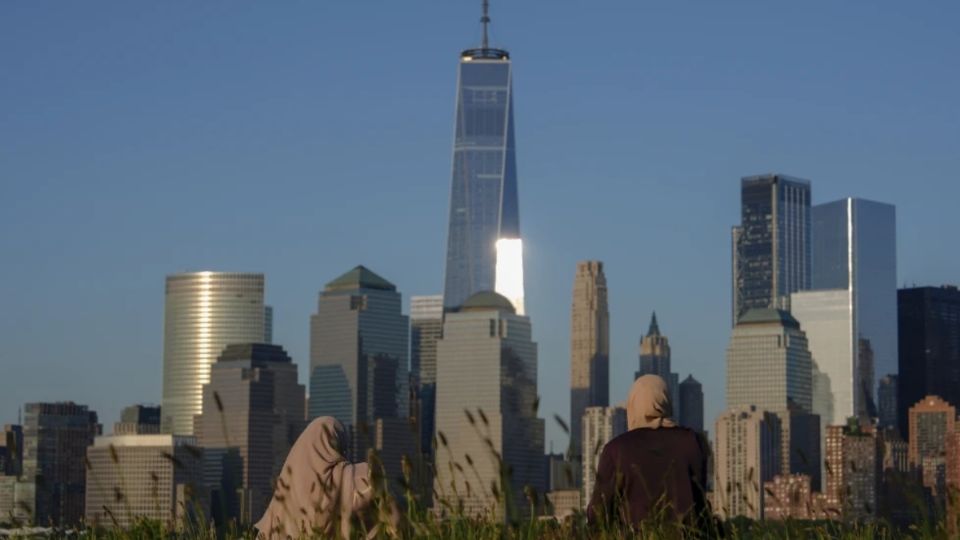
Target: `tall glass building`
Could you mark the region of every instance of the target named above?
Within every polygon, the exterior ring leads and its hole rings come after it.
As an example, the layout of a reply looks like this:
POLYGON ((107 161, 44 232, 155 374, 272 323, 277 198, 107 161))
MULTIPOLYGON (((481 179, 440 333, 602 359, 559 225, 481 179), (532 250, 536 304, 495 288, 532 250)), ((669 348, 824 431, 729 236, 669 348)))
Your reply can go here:
POLYGON ((512 71, 509 53, 505 50, 487 47, 486 24, 489 20, 484 12, 484 39, 481 47, 461 52, 458 73, 453 160, 444 295, 444 307, 454 310, 475 292, 496 290, 508 296, 517 308, 518 299, 522 305, 522 252, 520 240, 512 93, 512 71))
POLYGON ((811 190, 809 181, 778 174, 769 174, 741 178, 741 224, 732 229, 732 276, 733 324, 750 309, 764 308, 789 309, 789 294, 810 288, 811 282, 810 264, 811 258, 810 200, 811 190))
POLYGON ((917 287, 898 290, 898 310, 899 368, 897 413, 899 426, 902 436, 908 434, 908 410, 928 395, 936 395, 955 406, 960 406, 960 290, 955 286, 946 285, 938 287, 917 287))
POLYGON ((812 210, 813 240, 812 290, 793 294, 790 309, 807 334, 816 367, 825 377, 819 384, 828 384, 831 390, 833 413, 830 423, 842 424, 851 416, 879 416, 876 389, 881 377, 897 373, 898 346, 897 341, 896 237, 895 209, 892 205, 855 198, 848 198, 815 206, 812 210))
POLYGON ((202 386, 210 381, 210 368, 227 344, 269 341, 273 310, 268 311, 264 303, 265 277, 259 273, 205 272, 173 274, 166 278, 163 364, 162 432, 182 435, 193 435, 193 419, 202 410, 202 386))
POLYGON ((401 296, 392 283, 363 266, 358 266, 327 284, 319 296, 317 313, 311 317, 309 417, 333 416, 343 424, 353 436, 352 455, 361 460, 373 443, 373 429, 378 418, 408 417, 408 370, 409 320, 401 312, 401 296))

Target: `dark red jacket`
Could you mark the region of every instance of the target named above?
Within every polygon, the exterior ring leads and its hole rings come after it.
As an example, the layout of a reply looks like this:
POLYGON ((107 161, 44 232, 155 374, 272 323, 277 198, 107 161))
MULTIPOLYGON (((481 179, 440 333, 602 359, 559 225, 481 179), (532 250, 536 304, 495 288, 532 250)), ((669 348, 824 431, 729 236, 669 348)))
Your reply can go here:
POLYGON ((626 432, 606 444, 600 456, 595 487, 588 509, 588 519, 592 522, 602 519, 612 519, 636 525, 652 515, 662 515, 668 519, 679 519, 692 525, 709 515, 705 494, 707 475, 707 447, 701 436, 692 430, 680 427, 654 429, 640 428, 626 432))

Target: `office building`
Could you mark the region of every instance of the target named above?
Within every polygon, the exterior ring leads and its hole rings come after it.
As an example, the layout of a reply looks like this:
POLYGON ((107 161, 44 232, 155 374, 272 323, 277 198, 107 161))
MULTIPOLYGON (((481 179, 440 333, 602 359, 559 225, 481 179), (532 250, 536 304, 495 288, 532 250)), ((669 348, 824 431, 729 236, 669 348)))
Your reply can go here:
POLYGON ((43 526, 74 526, 80 523, 84 514, 84 502, 86 483, 86 469, 84 463, 87 448, 100 433, 101 428, 97 421, 97 414, 85 406, 69 402, 53 403, 27 403, 24 409, 22 479, 26 485, 16 487, 19 493, 17 503, 24 512, 33 517, 35 524, 43 526))
POLYGON ((602 261, 580 261, 577 266, 574 282, 571 315, 571 383, 570 450, 572 456, 581 456, 580 443, 582 439, 581 425, 586 407, 606 407, 609 403, 609 315, 607 301, 607 288, 602 261))
POLYGON ((362 460, 373 443, 372 431, 376 418, 405 418, 409 415, 408 366, 409 320, 401 311, 401 296, 393 284, 363 266, 358 266, 326 284, 319 296, 317 313, 311 316, 310 404, 309 417, 332 416, 342 423, 351 437, 350 459, 362 460))
POLYGON ((138 404, 127 407, 122 410, 120 421, 114 424, 113 435, 132 434, 156 434, 160 433, 161 423, 161 407, 157 406, 143 405, 138 404))
POLYGON ((15 424, 9 424, 4 426, 3 432, 0 435, 0 476, 12 476, 16 477, 20 475, 22 470, 23 450, 23 426, 15 424))
POLYGON ((508 51, 489 47, 486 30, 489 19, 485 8, 483 18, 483 41, 481 47, 464 50, 460 55, 457 86, 452 175, 445 275, 444 306, 454 310, 473 294, 482 291, 497 291, 511 300, 519 314, 523 315, 523 265, 517 185, 517 170, 514 131, 511 60, 508 51))
POLYGON ((469 516, 480 514, 506 519, 510 510, 530 513, 523 489, 527 485, 544 494, 544 421, 537 417, 537 344, 531 340, 531 324, 528 317, 517 315, 512 303, 501 295, 491 292, 481 292, 470 297, 458 311, 446 313, 442 338, 438 342, 437 398, 436 409, 437 438, 441 441, 436 454, 436 492, 449 500, 463 499, 464 509, 469 516), (507 496, 507 506, 501 506, 492 485, 507 496), (508 471, 506 480, 501 475, 502 471, 508 471))
POLYGON ((432 441, 434 434, 437 355, 437 342, 442 335, 443 319, 443 298, 440 294, 431 296, 412 296, 410 300, 410 342, 411 376, 414 386, 416 397, 419 402, 417 418, 419 422, 421 451, 432 456, 432 441))
POLYGON ((615 407, 586 407, 582 419, 582 470, 583 488, 582 499, 585 505, 590 500, 596 481, 598 463, 604 447, 610 440, 627 431, 627 417, 625 408, 613 406, 615 407))
POLYGON ((194 433, 193 419, 202 409, 202 386, 209 382, 210 369, 227 344, 262 342, 266 334, 265 323, 268 316, 264 304, 265 275, 257 273, 193 272, 170 275, 166 277, 163 364, 162 432, 190 436, 194 433))
POLYGON ((87 525, 128 528, 141 519, 155 520, 167 527, 181 528, 187 519, 201 517, 206 511, 205 491, 201 484, 202 451, 196 447, 194 438, 155 433, 151 434, 126 434, 95 437, 94 444, 87 449, 88 477, 86 489, 85 517, 87 525))
POLYGON ((880 379, 878 386, 878 426, 883 429, 893 428, 897 429, 898 375, 894 374, 888 374, 880 379))
POLYGON ((741 178, 741 224, 732 228, 732 305, 733 325, 751 309, 789 309, 789 295, 794 292, 809 289, 811 284, 811 239, 810 212, 811 190, 809 181, 778 174, 768 174, 741 178))
POLYGON ((826 432, 825 479, 825 491, 826 501, 833 513, 841 515, 845 520, 858 522, 876 519, 882 483, 882 438, 871 424, 863 424, 855 417, 849 419, 846 425, 829 425, 826 432))
POLYGON ((692 375, 689 375, 683 382, 679 384, 679 392, 678 407, 680 412, 677 416, 679 420, 680 425, 702 433, 704 428, 704 397, 702 386, 692 375))
POLYGON ((955 430, 948 436, 946 445, 945 486, 948 495, 946 503, 948 533, 953 537, 957 537, 960 532, 960 499, 958 495, 960 491, 960 430, 955 430))
POLYGON ((812 365, 805 335, 796 320, 786 311, 771 309, 754 309, 744 314, 734 328, 727 352, 727 403, 729 407, 753 406, 780 415, 781 421, 783 472, 804 473, 812 475, 810 470, 790 470, 794 447, 809 448, 810 431, 794 436, 795 441, 791 442, 791 430, 796 424, 790 417, 809 413, 812 408, 812 365))
POLYGON ((898 327, 899 365, 898 422, 902 436, 906 438, 908 426, 908 409, 928 395, 935 395, 952 404, 960 404, 960 291, 955 286, 904 288, 898 291, 898 327))
POLYGON ((896 304, 896 241, 895 208, 891 205, 859 199, 848 198, 812 207, 814 253, 811 291, 795 292, 791 298, 791 312, 806 333, 820 379, 817 385, 829 389, 823 399, 815 401, 815 412, 824 419, 824 424, 843 424, 850 416, 877 417, 879 412, 875 393, 880 377, 897 371, 896 304))
POLYGON ((681 404, 678 398, 679 392, 679 375, 671 371, 671 352, 668 338, 660 332, 655 311, 652 315, 647 334, 641 337, 639 348, 639 369, 635 374, 635 379, 648 374, 660 376, 665 381, 671 401, 673 405, 675 418, 679 418, 681 411, 681 404))
POLYGON ((202 413, 195 420, 198 444, 207 451, 205 484, 218 496, 216 509, 226 509, 226 517, 238 518, 242 524, 255 522, 263 513, 273 493, 273 483, 280 472, 288 451, 304 427, 305 388, 297 381, 297 367, 281 346, 255 343, 228 345, 212 368, 210 382, 204 385, 202 413), (239 477, 239 485, 223 481, 224 474, 239 477))
POLYGON ((720 415, 716 422, 716 445, 714 449, 714 510, 724 518, 743 516, 753 519, 762 519, 765 495, 762 489, 763 484, 770 481, 781 472, 781 423, 779 415, 751 406, 731 408, 720 415))
POLYGON ((924 486, 942 494, 945 476, 947 445, 949 439, 955 431, 957 413, 955 407, 937 396, 929 395, 912 406, 908 413, 909 422, 908 457, 910 466, 921 471, 924 486))

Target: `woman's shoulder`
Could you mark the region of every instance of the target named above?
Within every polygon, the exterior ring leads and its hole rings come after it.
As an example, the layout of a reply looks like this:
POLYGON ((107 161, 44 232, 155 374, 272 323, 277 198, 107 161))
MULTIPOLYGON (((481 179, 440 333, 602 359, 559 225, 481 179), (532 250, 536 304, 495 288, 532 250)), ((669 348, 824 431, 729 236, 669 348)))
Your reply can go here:
POLYGON ((700 433, 692 429, 681 426, 670 426, 672 427, 652 428, 638 428, 624 432, 607 443, 607 447, 611 446, 615 447, 633 444, 639 441, 662 440, 687 441, 693 442, 699 444, 700 433))

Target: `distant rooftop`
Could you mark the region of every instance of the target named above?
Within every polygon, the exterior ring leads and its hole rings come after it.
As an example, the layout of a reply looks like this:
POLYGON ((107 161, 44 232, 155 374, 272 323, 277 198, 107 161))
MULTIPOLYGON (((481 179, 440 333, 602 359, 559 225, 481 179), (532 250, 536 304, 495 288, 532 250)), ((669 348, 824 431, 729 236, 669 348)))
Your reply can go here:
POLYGON ((788 182, 806 185, 809 186, 810 182, 809 180, 778 173, 767 173, 765 174, 755 175, 742 177, 741 182, 743 184, 758 183, 769 183, 788 182))
POLYGON ((396 290, 396 286, 364 266, 359 265, 354 268, 326 284, 325 291, 335 291, 365 289, 372 289, 394 291, 396 290))
POLYGON ((261 364, 265 362, 282 362, 289 363, 293 361, 282 347, 278 345, 258 343, 244 343, 242 344, 233 344, 227 345, 218 358, 218 362, 245 361, 251 361, 255 364, 261 364))
POLYGON ((503 49, 489 48, 474 48, 462 51, 460 56, 462 61, 482 60, 509 60, 509 52, 503 49))
POLYGON ((489 311, 507 311, 512 314, 516 313, 514 306, 507 298, 495 292, 489 291, 482 291, 472 295, 464 302, 460 308, 460 312, 489 311))
POLYGON ((752 324, 763 324, 776 323, 786 327, 799 328, 799 322, 789 313, 782 310, 767 308, 749 310, 738 320, 737 325, 752 324))

